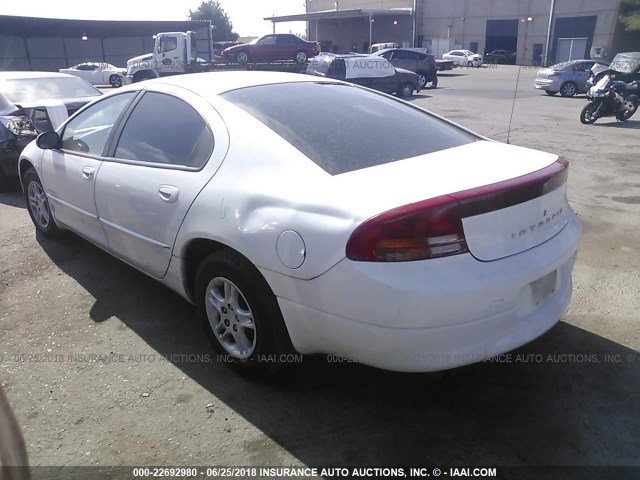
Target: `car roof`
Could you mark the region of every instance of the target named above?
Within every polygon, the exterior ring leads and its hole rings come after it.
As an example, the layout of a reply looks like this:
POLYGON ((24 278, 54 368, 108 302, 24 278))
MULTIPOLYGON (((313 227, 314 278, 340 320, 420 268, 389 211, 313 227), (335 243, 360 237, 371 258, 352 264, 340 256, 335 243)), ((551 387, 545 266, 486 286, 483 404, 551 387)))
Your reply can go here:
POLYGON ((556 65, 566 65, 564 66, 572 65, 578 63, 590 62, 597 63, 597 60, 589 59, 574 59, 576 60, 571 60, 557 63, 556 65))
POLYGON ((217 72, 197 73, 164 77, 147 81, 142 84, 158 84, 173 85, 193 91, 203 96, 214 94, 218 95, 226 92, 243 88, 265 85, 284 83, 305 82, 315 82, 336 83, 333 79, 324 80, 316 76, 301 74, 277 72, 242 71, 221 71, 217 72))
POLYGON ((23 71, 7 71, 3 72, 0 72, 0 80, 30 79, 35 78, 72 78, 76 79, 77 77, 67 74, 55 72, 45 72, 23 71))

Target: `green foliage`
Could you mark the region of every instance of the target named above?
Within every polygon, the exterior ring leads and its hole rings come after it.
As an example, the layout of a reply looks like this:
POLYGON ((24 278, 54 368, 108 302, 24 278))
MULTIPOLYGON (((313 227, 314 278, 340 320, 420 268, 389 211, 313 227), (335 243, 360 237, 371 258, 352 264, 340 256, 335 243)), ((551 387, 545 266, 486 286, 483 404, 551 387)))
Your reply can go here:
POLYGON ((189 20, 210 20, 213 27, 213 37, 215 41, 231 40, 235 41, 238 37, 237 33, 233 32, 233 28, 232 23, 228 15, 221 6, 218 0, 203 1, 195 11, 189 9, 189 20))
POLYGON ((627 31, 640 31, 640 0, 623 0, 620 9, 620 20, 625 26, 627 31))

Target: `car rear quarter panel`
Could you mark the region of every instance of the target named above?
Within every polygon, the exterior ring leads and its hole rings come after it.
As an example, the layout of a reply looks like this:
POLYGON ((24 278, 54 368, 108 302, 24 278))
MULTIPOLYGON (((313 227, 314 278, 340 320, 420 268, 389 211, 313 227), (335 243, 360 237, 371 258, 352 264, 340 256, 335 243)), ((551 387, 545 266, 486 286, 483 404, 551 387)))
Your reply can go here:
POLYGON ((185 257, 190 242, 196 239, 209 239, 223 244, 239 252, 259 267, 299 278, 310 279, 320 275, 344 258, 346 243, 351 232, 362 219, 343 207, 332 197, 330 183, 332 177, 271 130, 248 114, 230 105, 226 108, 217 107, 225 119, 230 132, 230 148, 220 169, 199 195, 185 218, 174 247, 174 256, 185 257), (276 248, 279 236, 286 230, 295 230, 304 240, 306 257, 302 266, 294 269, 287 267, 280 261, 276 248), (251 132, 249 142, 247 132, 251 132))

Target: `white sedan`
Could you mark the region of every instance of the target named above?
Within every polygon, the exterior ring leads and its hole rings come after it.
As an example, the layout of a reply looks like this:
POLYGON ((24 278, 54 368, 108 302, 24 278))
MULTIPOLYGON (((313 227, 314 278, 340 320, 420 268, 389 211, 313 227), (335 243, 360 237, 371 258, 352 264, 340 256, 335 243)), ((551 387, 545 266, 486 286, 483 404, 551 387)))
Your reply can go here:
POLYGON ((116 67, 108 63, 98 62, 86 62, 71 67, 67 69, 60 69, 59 72, 77 76, 85 80, 94 85, 110 85, 115 88, 123 86, 123 78, 126 74, 126 69, 116 67))
POLYGON ((558 322, 572 298, 571 278, 581 226, 566 199, 568 162, 553 154, 493 142, 404 101, 354 85, 328 79, 273 72, 218 72, 169 77, 133 84, 85 107, 55 132, 44 133, 24 150, 20 162, 21 182, 35 228, 48 237, 70 229, 172 289, 197 306, 198 316, 223 360, 247 374, 263 374, 290 360, 289 352, 336 354, 378 368, 414 372, 440 370, 475 362, 515 349, 543 334, 558 322), (367 120, 373 116, 377 127, 373 133, 367 120), (311 111, 291 106, 313 104, 311 111))
POLYGON ((456 65, 472 67, 479 67, 483 64, 483 60, 480 55, 468 50, 453 50, 441 56, 443 60, 453 61, 456 65))

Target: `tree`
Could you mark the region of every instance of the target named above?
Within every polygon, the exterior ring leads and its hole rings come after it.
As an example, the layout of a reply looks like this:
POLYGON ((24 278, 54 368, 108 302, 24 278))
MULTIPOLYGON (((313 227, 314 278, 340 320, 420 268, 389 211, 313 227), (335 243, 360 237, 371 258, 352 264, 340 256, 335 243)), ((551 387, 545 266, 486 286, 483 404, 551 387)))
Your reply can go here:
POLYGON ((620 9, 620 20, 625 26, 627 31, 640 31, 640 0, 623 0, 620 9))
POLYGON ((189 20, 210 20, 213 28, 213 32, 214 40, 218 41, 225 40, 237 40, 238 34, 234 32, 232 23, 228 15, 217 0, 203 1, 195 11, 189 9, 189 20))

